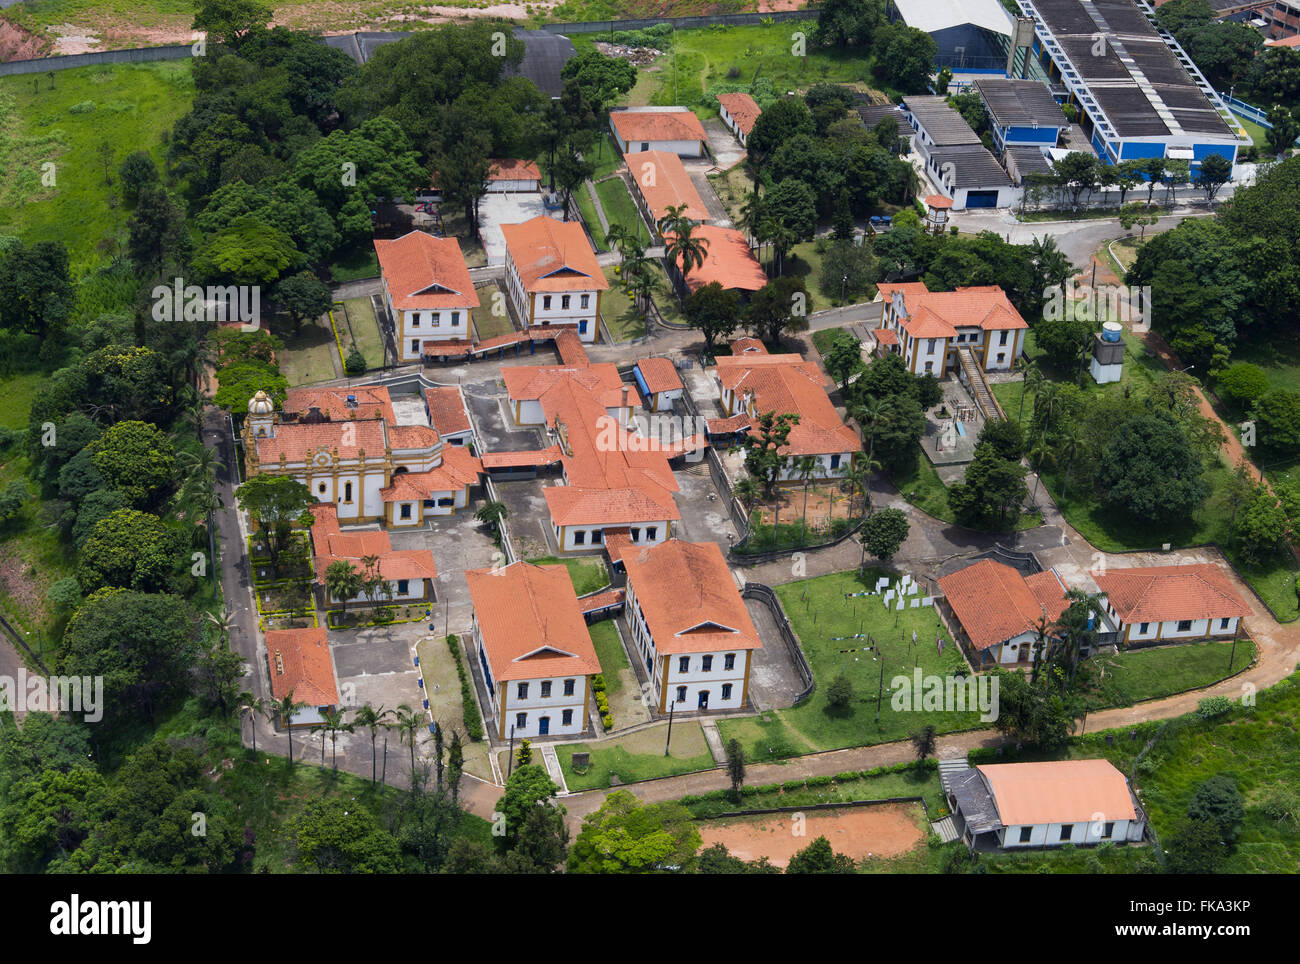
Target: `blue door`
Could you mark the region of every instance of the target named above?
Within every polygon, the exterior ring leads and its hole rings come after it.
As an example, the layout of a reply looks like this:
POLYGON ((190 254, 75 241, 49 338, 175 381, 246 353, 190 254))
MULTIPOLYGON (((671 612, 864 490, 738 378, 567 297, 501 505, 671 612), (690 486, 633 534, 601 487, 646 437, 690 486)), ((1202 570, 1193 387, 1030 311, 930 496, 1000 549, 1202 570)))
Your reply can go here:
POLYGON ((549 726, 550 720, 549 716, 543 716, 539 718, 539 735, 547 735, 549 732, 549 726))
POLYGON ((966 208, 995 208, 997 204, 998 191, 969 191, 967 195, 966 208))
POLYGON ((698 695, 698 709, 704 710, 708 708, 709 691, 700 691, 698 695))

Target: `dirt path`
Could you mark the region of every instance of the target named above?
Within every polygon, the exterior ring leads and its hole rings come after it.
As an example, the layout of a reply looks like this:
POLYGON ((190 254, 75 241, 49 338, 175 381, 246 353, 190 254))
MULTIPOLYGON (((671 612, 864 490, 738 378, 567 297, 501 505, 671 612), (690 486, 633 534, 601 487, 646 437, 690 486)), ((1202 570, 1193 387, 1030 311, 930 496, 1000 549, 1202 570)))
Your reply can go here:
POLYGON ((780 814, 700 823, 702 846, 706 848, 721 842, 732 855, 748 862, 767 856, 773 865, 784 868, 796 853, 821 835, 828 839, 834 852, 858 859, 869 857, 891 857, 910 851, 924 839, 924 832, 913 817, 920 805, 891 804, 878 806, 849 808, 800 814, 802 834, 795 834, 794 814, 780 814))

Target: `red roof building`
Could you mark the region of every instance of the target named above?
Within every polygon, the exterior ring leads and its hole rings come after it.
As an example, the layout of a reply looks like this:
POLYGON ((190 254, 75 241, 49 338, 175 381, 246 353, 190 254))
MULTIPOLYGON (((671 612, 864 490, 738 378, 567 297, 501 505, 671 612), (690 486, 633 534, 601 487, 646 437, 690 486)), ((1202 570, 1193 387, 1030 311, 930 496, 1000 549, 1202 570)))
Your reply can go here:
POLYGON ((650 150, 667 151, 682 156, 699 157, 704 155, 707 135, 700 120, 690 109, 683 107, 624 108, 610 112, 610 126, 620 150, 624 155, 650 150))
POLYGON ((938 584, 946 602, 968 638, 972 661, 980 665, 995 663, 1004 665, 1027 664, 1032 660, 1033 648, 1038 641, 1040 627, 1049 631, 1067 607, 1066 588, 1054 571, 1050 569, 1025 577, 1016 569, 990 559, 985 559, 939 579, 938 584))
POLYGON ((472 330, 471 313, 480 303, 457 239, 439 238, 420 231, 413 231, 395 240, 378 239, 373 242, 380 265, 385 301, 396 322, 395 340, 402 361, 414 361, 422 358, 422 346, 429 341, 468 339, 472 330))
POLYGON ((1108 615, 1115 621, 1125 643, 1173 642, 1199 638, 1234 636, 1250 610, 1225 570, 1211 563, 1153 567, 1110 568, 1103 572, 1093 572, 1092 576, 1100 590, 1106 595, 1108 615))
POLYGON ((951 292, 930 292, 923 282, 880 284, 879 289, 883 303, 882 328, 894 331, 899 345, 888 348, 902 354, 912 374, 931 374, 940 379, 957 366, 960 352, 969 352, 976 365, 985 371, 1009 370, 1022 352, 1028 325, 999 286, 980 286, 961 288, 951 292))
POLYGON ((522 223, 501 226, 506 245, 505 268, 506 290, 517 315, 528 332, 539 328, 572 328, 582 342, 596 341, 602 292, 611 287, 579 222, 561 222, 545 216, 539 216, 522 223))
POLYGON ((762 112, 753 97, 747 93, 740 92, 717 95, 720 108, 720 117, 744 147, 747 143, 747 139, 753 128, 755 122, 762 112))
MULTIPOLYGON (((770 280, 753 254, 745 235, 741 231, 709 225, 700 225, 693 230, 690 236, 701 240, 705 247, 703 263, 692 267, 685 275, 685 282, 691 293, 712 282, 718 282, 724 289, 753 292, 763 288, 770 280)), ((671 232, 663 237, 667 244, 674 236, 671 232)), ((673 266, 680 271, 680 260, 673 266)))
POLYGON ((325 628, 302 628, 283 630, 270 630, 265 633, 271 696, 278 701, 289 697, 296 703, 304 705, 287 720, 281 718, 281 724, 296 727, 315 725, 323 719, 323 710, 333 710, 339 702, 335 671, 325 628))

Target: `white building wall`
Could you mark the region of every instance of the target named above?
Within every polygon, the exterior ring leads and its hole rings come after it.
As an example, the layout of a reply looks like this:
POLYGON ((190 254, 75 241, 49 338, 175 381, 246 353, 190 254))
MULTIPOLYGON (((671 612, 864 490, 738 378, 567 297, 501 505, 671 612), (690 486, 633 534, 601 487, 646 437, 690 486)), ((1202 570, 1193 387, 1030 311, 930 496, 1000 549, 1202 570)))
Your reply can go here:
POLYGON ((714 652, 672 655, 667 656, 667 703, 671 704, 677 698, 682 687, 686 689, 684 701, 678 701, 678 710, 693 711, 701 708, 699 704, 700 693, 708 692, 708 710, 735 709, 743 706, 745 676, 751 651, 723 651, 714 652), (724 658, 729 652, 735 655, 734 670, 724 670, 724 658), (707 656, 712 657, 712 671, 702 671, 703 659, 707 656), (683 656, 689 660, 689 668, 686 673, 679 670, 680 660, 683 656), (723 699, 723 687, 729 684, 731 688, 730 698, 723 699))
POLYGON ((1104 835, 1106 821, 1103 814, 1094 821, 1065 824, 1057 823, 1032 825, 1029 840, 1021 842, 1021 835, 1024 825, 1013 825, 1005 828, 1002 845, 1004 849, 1023 849, 1061 846, 1067 843, 1075 845, 1095 845, 1108 840, 1119 842, 1137 842, 1141 840, 1145 822, 1139 820, 1115 820, 1109 836, 1104 835))
POLYGON ((501 702, 505 734, 509 737, 513 725, 515 739, 548 736, 581 734, 586 728, 587 677, 577 676, 510 681, 500 684, 506 688, 501 702), (564 682, 567 678, 574 681, 574 693, 569 696, 564 696, 564 682), (551 697, 541 697, 542 686, 545 682, 551 683, 551 697), (519 683, 527 683, 527 697, 519 698, 519 683), (549 719, 547 734, 541 734, 541 721, 544 717, 549 719), (563 722, 565 709, 571 711, 571 721, 567 726, 563 722), (517 725, 520 713, 525 714, 523 727, 517 725))
POLYGON ((595 342, 597 333, 598 293, 595 289, 560 292, 536 293, 533 297, 533 313, 529 327, 542 327, 546 325, 578 325, 586 321, 586 331, 579 331, 579 338, 584 342, 595 342), (566 296, 569 300, 568 307, 563 307, 566 296), (587 299, 585 309, 583 305, 583 297, 587 299))
MULTIPOLYGON (((581 551, 603 546, 603 533, 605 528, 618 528, 627 527, 625 523, 611 522, 604 525, 598 525, 554 527, 557 543, 562 551, 581 551), (578 533, 582 533, 582 541, 578 541, 578 533)), ((639 523, 630 527, 633 544, 638 545, 654 545, 664 542, 670 537, 671 523, 667 520, 639 523)))

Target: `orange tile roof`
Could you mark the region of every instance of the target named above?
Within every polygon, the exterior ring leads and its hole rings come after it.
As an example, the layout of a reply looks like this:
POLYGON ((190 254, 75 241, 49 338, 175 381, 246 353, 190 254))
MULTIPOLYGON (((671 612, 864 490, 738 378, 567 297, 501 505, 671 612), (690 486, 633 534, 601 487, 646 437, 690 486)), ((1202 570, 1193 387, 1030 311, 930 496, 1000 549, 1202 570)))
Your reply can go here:
POLYGON ((405 472, 393 475, 391 485, 379 491, 383 502, 423 500, 433 497, 433 493, 457 491, 478 483, 480 475, 484 470, 481 460, 473 455, 463 446, 447 446, 443 449, 441 465, 423 472, 405 472))
POLYGON ((1236 591, 1230 579, 1219 566, 1208 564, 1190 564, 1173 566, 1122 568, 1093 573, 1093 578, 1114 609, 1126 623, 1158 622, 1223 618, 1244 618, 1252 612, 1236 591))
POLYGON ((596 674, 601 668, 566 565, 539 566, 520 561, 499 569, 466 570, 466 576, 483 645, 493 677, 498 682, 596 674))
POLYGON ((1029 826, 1053 823, 1092 822, 1101 814, 1104 821, 1135 820, 1137 815, 1127 781, 1121 772, 1105 758, 985 765, 976 767, 989 786, 1003 826, 1029 826))
POLYGON ((332 658, 328 644, 326 628, 321 627, 269 631, 265 633, 272 696, 278 700, 292 694, 293 701, 314 707, 337 705, 339 701, 332 658))
POLYGON ((492 165, 488 177, 488 181, 517 180, 525 180, 540 181, 541 173, 538 165, 533 160, 513 159, 492 159, 488 162, 492 165))
POLYGON ((654 110, 616 110, 610 113, 610 120, 621 139, 625 142, 691 141, 706 141, 707 136, 701 122, 692 111, 686 108, 669 108, 654 110))
POLYGON ((256 452, 258 461, 262 466, 278 463, 282 456, 287 463, 303 463, 322 450, 332 456, 336 450, 340 459, 349 460, 358 458, 363 451, 368 458, 383 459, 385 452, 385 423, 377 418, 367 420, 323 422, 314 424, 280 423, 274 427, 275 436, 256 438, 256 452))
POLYGON ((435 431, 442 437, 472 430, 460 390, 456 387, 436 387, 425 389, 424 394, 431 424, 435 431))
POLYGON ((1051 570, 1031 576, 1032 584, 1016 569, 990 559, 986 559, 939 579, 938 584, 976 650, 986 650, 1018 635, 1036 630, 1040 619, 1045 616, 1049 625, 1055 622, 1067 606, 1064 588, 1051 570))
POLYGON ((339 560, 351 562, 356 568, 365 570, 361 560, 367 556, 379 556, 379 573, 387 580, 416 579, 436 579, 437 571, 431 550, 393 550, 388 533, 381 530, 368 530, 344 532, 339 528, 336 505, 326 503, 318 503, 310 507, 316 521, 311 528, 312 545, 315 555, 316 581, 323 586, 328 565, 339 560))
POLYGON ((795 354, 755 354, 718 356, 716 363, 719 382, 740 398, 753 391, 753 409, 758 414, 773 411, 800 415, 800 421, 792 427, 782 454, 790 456, 829 454, 862 451, 862 443, 857 433, 844 422, 825 391, 825 377, 816 363, 807 361, 795 354))
POLYGON ((584 613, 592 613, 615 606, 621 606, 625 599, 625 591, 621 589, 615 589, 596 593, 579 598, 579 603, 584 613))
POLYGON ((558 445, 553 445, 545 449, 513 452, 484 453, 482 460, 485 469, 539 467, 553 464, 560 461, 561 453, 558 445))
POLYGON ((667 522, 680 520, 680 513, 670 495, 658 498, 649 486, 642 488, 593 488, 570 485, 547 486, 543 491, 552 520, 558 526, 587 526, 605 523, 622 526, 655 522, 667 522))
POLYGON ((632 179, 655 220, 663 217, 669 206, 687 205, 683 215, 692 221, 710 221, 709 212, 678 155, 661 151, 646 151, 628 155, 626 159, 632 179))
POLYGON ((1293 47, 1300 46, 1300 35, 1296 35, 1277 39, 1270 39, 1265 41, 1265 46, 1272 46, 1293 47))
POLYGON ((875 336, 877 343, 887 345, 899 345, 899 340, 897 334, 893 330, 885 328, 878 328, 873 330, 872 334, 875 336))
POLYGON ((502 225, 508 258, 514 265, 526 292, 539 292, 607 290, 609 285, 581 225, 577 221, 562 222, 540 215, 520 224, 502 225))
POLYGON ((330 420, 340 420, 382 418, 394 423, 396 419, 387 388, 382 386, 357 386, 353 387, 308 387, 292 388, 287 391, 281 411, 287 416, 294 415, 301 417, 307 414, 311 408, 316 408, 330 420), (357 403, 356 407, 349 406, 347 402, 348 396, 353 396, 357 403))
POLYGON ((923 202, 929 207, 940 209, 947 209, 953 207, 953 200, 939 194, 927 196, 923 202))
POLYGON ((684 387, 679 374, 671 359, 663 357, 655 357, 636 361, 636 367, 640 373, 650 394, 656 394, 667 391, 682 390, 684 387))
POLYGON ((421 231, 413 231, 395 240, 375 240, 374 245, 393 305, 400 310, 452 309, 458 308, 471 309, 479 307, 479 300, 456 238, 436 238, 421 231))
MULTIPOLYGON (((686 274, 686 283, 691 292, 707 284, 718 282, 726 289, 756 291, 764 287, 769 280, 751 250, 744 234, 733 229, 704 224, 696 227, 690 236, 704 240, 706 249, 703 263, 686 274)), ((674 237, 670 231, 664 236, 666 243, 674 237)))
POLYGON ((913 326, 924 325, 927 331, 977 327, 987 331, 1027 329, 1028 324, 1012 304, 1001 287, 995 285, 963 287, 950 292, 932 292, 921 282, 900 284, 885 284, 880 286, 880 293, 886 301, 891 300, 894 292, 902 292, 904 309, 910 316, 903 326, 914 337, 955 337, 955 330, 951 335, 931 334, 916 330, 913 326))
POLYGON ((730 342, 729 345, 734 355, 745 354, 768 354, 767 348, 761 340, 753 337, 741 337, 730 342))
POLYGON ((440 440, 438 433, 431 427, 423 425, 388 425, 387 430, 388 443, 391 449, 405 451, 431 448, 439 444, 440 440))
POLYGON ((692 543, 673 539, 657 545, 645 547, 633 546, 622 550, 621 557, 627 572, 628 587, 641 607, 658 652, 668 655, 762 648, 762 642, 716 542, 692 543))
POLYGON ((761 109, 750 94, 742 92, 717 95, 719 103, 733 120, 738 128, 747 136, 751 132, 755 122, 761 113, 761 109))
POLYGON ((616 527, 603 529, 603 542, 606 553, 611 562, 617 565, 622 565, 622 552, 633 546, 629 529, 625 527, 616 527))
POLYGON ((581 367, 590 365, 589 357, 578 333, 569 327, 554 334, 555 347, 563 365, 575 367, 581 367))

